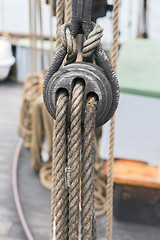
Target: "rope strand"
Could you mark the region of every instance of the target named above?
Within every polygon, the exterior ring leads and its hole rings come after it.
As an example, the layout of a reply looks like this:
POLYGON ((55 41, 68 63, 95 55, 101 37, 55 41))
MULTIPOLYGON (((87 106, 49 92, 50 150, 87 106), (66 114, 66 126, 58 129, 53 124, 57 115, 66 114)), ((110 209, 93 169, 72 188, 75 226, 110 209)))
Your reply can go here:
POLYGON ((70 23, 71 22, 72 14, 72 0, 65 0, 65 23, 70 23))
POLYGON ((63 21, 63 14, 64 4, 64 0, 57 0, 56 5, 56 15, 57 19, 56 34, 56 50, 58 49, 61 43, 61 40, 58 33, 59 27, 62 25, 63 21))
POLYGON ((55 129, 56 143, 56 198, 55 209, 56 235, 56 239, 58 240, 63 239, 67 239, 65 230, 67 225, 66 206, 67 191, 65 187, 65 169, 67 157, 67 140, 66 127, 67 129, 66 122, 66 117, 68 101, 68 96, 66 92, 67 91, 64 91, 59 94, 57 102, 56 115, 55 129))
POLYGON ((81 235, 82 235, 81 239, 83 240, 87 240, 96 239, 96 223, 95 216, 94 195, 94 166, 95 148, 94 150, 95 142, 95 124, 96 114, 97 104, 97 100, 95 95, 90 95, 87 100, 85 112, 84 129, 84 142, 83 155, 81 171, 81 196, 82 214, 81 212, 82 218, 82 226, 81 235))
MULTIPOLYGON (((55 198, 56 198, 55 188, 57 187, 56 184, 56 141, 56 136, 57 128, 55 123, 53 123, 54 127, 53 128, 53 148, 52 167, 52 180, 51 199, 51 240, 53 240, 54 226, 53 222, 54 222, 56 202, 55 198)), ((57 0, 56 5, 56 12, 57 22, 56 41, 56 49, 58 49, 60 45, 61 41, 58 33, 59 27, 62 25, 63 21, 63 16, 64 0, 57 0)), ((52 43, 53 39, 52 32, 52 24, 53 8, 53 4, 52 0, 50 0, 51 13, 50 20, 50 44, 51 42, 50 51, 50 61, 52 60, 53 56, 52 43)), ((65 208, 65 212, 66 218, 65 223, 66 221, 65 232, 65 238, 68 239, 68 193, 69 192, 65 191, 66 196, 65 197, 65 204, 64 202, 65 208)), ((69 19, 69 18, 70 17, 66 18, 69 19)), ((61 97, 61 92, 60 95, 61 97)), ((57 232, 57 227, 56 230, 57 232)))
POLYGON ((71 123, 69 139, 69 144, 68 161, 68 165, 70 169, 70 176, 69 197, 69 239, 79 240, 79 204, 80 182, 80 163, 81 141, 81 131, 82 111, 82 107, 84 92, 84 86, 83 82, 79 81, 78 81, 75 86, 73 90, 72 96, 71 115, 71 123))
MULTIPOLYGON (((107 200, 106 202, 107 206, 107 211, 106 218, 107 216, 106 231, 106 238, 107 240, 111 240, 112 238, 112 232, 113 212, 113 175, 114 155, 114 148, 115 128, 115 115, 111 118, 110 125, 110 134, 109 152, 108 165, 107 184, 107 188, 106 192, 107 200)), ((114 0, 113 15, 114 13, 113 22, 113 36, 112 51, 111 62, 114 69, 116 72, 117 67, 118 49, 118 38, 119 34, 118 30, 119 16, 119 0, 114 0)))
POLYGON ((53 120, 53 142, 52 159, 52 178, 51 195, 51 240, 53 240, 53 234, 54 228, 53 230, 54 223, 53 225, 55 213, 55 201, 56 193, 55 195, 56 181, 56 171, 55 173, 56 167, 56 145, 55 128, 55 120, 53 120))

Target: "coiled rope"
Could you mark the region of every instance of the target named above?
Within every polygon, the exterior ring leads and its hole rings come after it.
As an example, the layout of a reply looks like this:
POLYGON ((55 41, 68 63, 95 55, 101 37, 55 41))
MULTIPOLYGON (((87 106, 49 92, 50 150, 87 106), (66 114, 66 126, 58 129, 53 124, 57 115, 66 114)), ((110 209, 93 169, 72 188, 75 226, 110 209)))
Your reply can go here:
MULTIPOLYGON (((106 240, 111 240, 112 238, 112 232, 113 212, 113 174, 114 154, 114 148, 115 128, 115 114, 111 119, 110 123, 109 150, 108 166, 107 181, 107 185, 106 194, 107 198, 106 205, 107 211, 106 218, 107 216, 106 229, 106 240)), ((119 7, 120 1, 118 0, 114 0, 113 13, 113 38, 112 49, 111 62, 113 67, 116 72, 117 68, 118 48, 118 38, 119 34, 118 30, 119 16, 119 7)))
POLYGON ((30 36, 30 58, 31 64, 30 68, 32 75, 28 76, 25 82, 23 95, 23 99, 20 112, 19 125, 19 135, 23 138, 24 142, 24 146, 29 147, 30 149, 31 145, 32 134, 34 130, 32 127, 32 118, 33 114, 32 107, 33 103, 41 94, 40 84, 43 80, 43 76, 40 74, 36 73, 37 71, 37 49, 36 45, 37 37, 37 23, 36 25, 37 19, 37 9, 39 13, 40 32, 41 50, 41 66, 43 71, 44 63, 44 55, 43 44, 42 25, 42 21, 41 4, 40 0, 36 0, 32 1, 30 0, 29 3, 29 14, 30 36))

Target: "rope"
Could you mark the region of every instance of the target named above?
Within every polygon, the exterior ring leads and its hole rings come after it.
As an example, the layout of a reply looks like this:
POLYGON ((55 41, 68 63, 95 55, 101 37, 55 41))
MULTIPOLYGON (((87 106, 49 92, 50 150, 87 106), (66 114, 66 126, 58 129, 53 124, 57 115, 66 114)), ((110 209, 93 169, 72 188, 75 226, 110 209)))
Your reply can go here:
MULTIPOLYGON (((100 216, 105 214, 106 212, 106 188, 107 180, 105 176, 105 162, 100 160, 99 157, 99 153, 98 149, 100 144, 96 145, 98 140, 101 136, 101 128, 98 129, 96 129, 96 137, 95 150, 96 154, 95 169, 95 202, 96 216, 100 216)), ((56 186, 53 182, 55 178, 53 178, 52 164, 55 162, 52 159, 52 163, 50 162, 47 163, 42 166, 39 173, 40 177, 41 184, 46 188, 52 191, 52 195, 56 186)), ((53 226, 52 224, 54 219, 54 202, 55 202, 54 198, 55 197, 51 198, 51 213, 53 212, 51 220, 51 231, 53 226)), ((50 125, 48 123, 48 129, 50 130, 51 128, 51 122, 50 125)), ((55 153, 54 149, 54 145, 53 148, 53 154, 55 153)), ((47 116, 46 112, 44 116, 47 116)), ((49 143, 49 146, 51 146, 51 143, 49 143)), ((48 136, 47 140, 50 139, 48 136)), ((53 143, 55 142, 53 138, 53 143)), ((54 160, 54 156, 52 154, 53 158, 54 160)), ((49 132, 49 137, 50 135, 50 131, 49 132)), ((48 152, 50 151, 52 150, 48 150, 48 152)), ((55 167, 53 167, 54 171, 55 167)), ((47 119, 50 120, 50 119, 51 118, 47 119)), ((55 136, 54 134, 53 137, 55 136)), ((80 208, 81 210, 81 205, 80 208)))
MULTIPOLYGON (((37 83, 37 87, 35 96, 32 102, 27 104, 30 105, 31 112, 30 116, 31 130, 31 135, 30 140, 31 138, 30 148, 32 168, 36 170, 40 170, 41 166, 43 165, 42 152, 44 152, 48 154, 48 159, 50 160, 52 140, 50 132, 51 128, 52 130, 51 122, 51 118, 47 111, 44 105, 44 103, 42 99, 41 89, 40 87, 44 79, 41 77, 37 83), (44 139, 46 144, 46 141, 48 146, 47 149, 44 143, 44 139)), ((33 10, 38 13, 38 20, 40 31, 40 36, 41 50, 41 66, 42 72, 44 69, 44 55, 43 40, 43 36, 42 15, 42 9, 41 0, 35 0, 32 4, 34 3, 37 9, 32 8, 34 9, 33 10)), ((31 101, 32 86, 27 90, 29 91, 31 96, 27 101, 31 101)), ((36 15, 35 17, 35 25, 37 20, 36 15)), ((33 81, 32 78, 31 81, 33 81)), ((33 74, 32 77, 33 79, 33 74)))
POLYGON ((68 166, 70 169, 70 176, 69 195, 69 239, 71 239, 78 240, 79 236, 79 204, 80 182, 80 163, 81 141, 81 129, 82 111, 82 107, 84 91, 84 84, 80 81, 78 81, 75 86, 73 90, 72 96, 71 115, 71 122, 69 138, 69 143, 68 162, 68 166))
MULTIPOLYGON (((113 211, 113 174, 114 154, 114 148, 115 128, 115 115, 114 115, 111 120, 110 125, 110 137, 109 152, 108 165, 107 184, 107 191, 106 189, 107 200, 106 205, 107 203, 107 214, 106 233, 106 238, 107 240, 111 240, 112 238, 112 231, 113 211)), ((117 67, 118 49, 118 36, 119 34, 118 30, 119 16, 119 0, 114 0, 113 15, 114 13, 113 22, 113 36, 112 51, 111 62, 114 69, 116 72, 117 67)))
POLYGON ((53 119, 53 145, 52 162, 52 172, 51 189, 51 240, 53 240, 53 226, 55 225, 53 225, 55 213, 55 201, 56 193, 55 195, 56 183, 56 146, 55 129, 55 122, 53 119))
MULTIPOLYGON (((51 234, 50 236, 51 240, 53 239, 53 229, 54 225, 55 207, 55 199, 56 195, 55 191, 56 185, 56 151, 56 146, 55 129, 55 122, 53 119, 53 141, 52 158, 52 162, 51 175, 52 173, 51 180, 51 234)), ((49 0, 50 6, 50 64, 53 58, 53 25, 52 18, 54 14, 53 13, 53 9, 54 5, 53 4, 53 0, 49 0)))
MULTIPOLYGON (((94 218, 92 224, 93 224, 92 229, 93 239, 96 239, 96 232, 95 213, 95 207, 96 209, 96 216, 99 216, 105 213, 106 211, 106 197, 105 199, 106 193, 106 181, 104 178, 104 174, 102 174, 102 170, 100 173, 96 168, 95 182, 95 186, 92 194, 94 199, 94 192, 95 194, 95 200, 93 199, 92 206, 95 206, 94 211, 94 218)), ((103 35, 103 29, 97 24, 96 24, 93 29, 93 30, 88 36, 83 45, 82 55, 84 61, 90 61, 92 55, 95 49, 98 45, 100 42, 103 35)), ((97 156, 96 165, 99 165, 99 156, 97 156)), ((95 148, 97 152, 98 150, 98 146, 96 144, 95 148)), ((94 178, 92 180, 93 182, 93 186, 94 186, 94 178)), ((83 222, 82 225, 83 227, 83 222)), ((85 238, 86 240, 86 235, 85 238)))
POLYGON ((65 0, 65 23, 70 23, 71 22, 72 14, 72 0, 65 0))
MULTIPOLYGON (((80 167, 80 158, 81 136, 81 112, 83 93, 83 85, 77 83, 73 91, 72 96, 71 119, 71 123, 69 135, 68 158, 67 172, 66 174, 69 178, 67 182, 69 186, 69 203, 66 196, 66 208, 67 210, 69 205, 69 237, 72 239, 78 239, 79 235, 78 231, 79 229, 79 200, 80 182, 79 178, 80 172, 79 165, 80 167)), ((84 210, 82 210, 82 239, 90 239, 91 237, 96 240, 96 222, 95 218, 94 197, 94 166, 93 162, 94 153, 90 155, 84 155, 84 166, 82 167, 84 176, 82 183, 82 196, 82 205, 85 204, 84 210), (87 183, 84 181, 88 180, 88 173, 90 177, 90 181, 87 183), (91 191, 93 198, 90 199, 90 195, 87 194, 91 191), (91 230, 85 230, 87 225, 91 230), (91 218, 88 221, 88 216, 91 218), (86 211, 89 213, 86 215, 86 211), (88 192, 86 192, 86 187, 87 189, 88 192), (88 201, 86 205, 86 201, 88 201), (90 224, 87 223, 90 222, 90 224)), ((62 40, 62 44, 67 48, 68 57, 67 55, 67 64, 69 58, 72 62, 76 60, 77 52, 76 43, 70 32, 70 28, 68 24, 63 24, 59 29, 59 34, 62 40), (71 60, 71 56, 74 58, 71 60)), ((99 43, 100 39, 102 36, 102 28, 97 24, 86 41, 84 56, 87 49, 87 54, 92 55, 94 49, 99 43)), ((53 189, 52 190, 52 196, 51 201, 52 205, 51 210, 51 239, 53 239, 53 231, 54 209, 54 198, 53 189)), ((92 127, 86 133, 88 139, 90 135, 90 131, 94 134, 95 125, 89 125, 92 127)), ((52 161, 52 189, 55 185, 54 184, 54 164, 52 161)), ((94 146, 95 143, 94 138, 88 140, 91 144, 92 152, 94 152, 94 146)), ((95 122, 95 110, 92 116, 95 122)), ((93 104, 94 96, 91 99, 91 104, 93 104)), ((90 101, 88 104, 88 108, 90 108, 90 101)), ((96 107, 97 100, 94 105, 96 107)), ((88 119, 91 117, 87 115, 88 119)), ((87 151, 85 148, 86 144, 84 147, 85 151, 87 151)), ((68 225, 66 225, 67 230, 68 229, 68 225)), ((92 124, 92 118, 90 123, 92 124)), ((57 226, 56 231, 57 233, 57 226)), ((54 162, 54 156, 53 159, 54 162)))
POLYGON ((85 111, 84 132, 84 144, 83 155, 81 173, 81 194, 82 202, 81 200, 82 208, 82 233, 81 231, 82 236, 82 240, 85 240, 96 239, 96 222, 95 218, 94 199, 94 158, 95 154, 94 150, 95 138, 95 122, 96 116, 97 100, 95 95, 92 95, 88 97, 85 111))
POLYGON ((39 84, 43 78, 43 76, 39 74, 33 74, 29 76, 28 76, 25 82, 23 96, 22 105, 21 105, 19 121, 19 133, 22 138, 23 138, 25 147, 29 147, 31 146, 32 128, 32 115, 33 111, 32 109, 32 105, 35 100, 41 93, 41 91, 39 87, 39 84))
POLYGON ((88 36, 83 45, 83 51, 82 49, 83 57, 84 61, 86 61, 90 58, 98 44, 99 44, 103 35, 103 28, 99 26, 101 25, 95 24, 93 31, 91 31, 91 32, 88 36))
MULTIPOLYGON (((52 177, 51 196, 51 240, 53 239, 54 233, 54 223, 56 203, 56 181, 56 150, 57 152, 56 145, 56 124, 54 120, 53 121, 53 145, 52 164, 52 177)), ((64 0, 57 0, 56 3, 56 14, 57 20, 56 29, 56 51, 59 47, 61 42, 58 32, 59 27, 62 25, 63 21, 63 14, 64 0)), ((50 42, 52 42, 52 23, 53 9, 53 5, 52 0, 50 0, 51 11, 50 22, 50 42)), ((51 43, 50 50, 50 61, 51 61, 53 57, 52 50, 52 45, 51 43)), ((67 196, 66 197, 67 199, 67 196)))
MULTIPOLYGON (((53 239, 53 230, 54 226, 53 224, 55 212, 55 199, 56 195, 55 191, 56 183, 56 154, 55 156, 56 150, 56 137, 55 135, 56 127, 53 119, 53 126, 54 124, 53 131, 53 148, 52 167, 52 178, 51 197, 51 240, 53 239)), ((57 22, 56 41, 56 49, 58 49, 60 45, 61 41, 58 31, 63 22, 63 16, 64 0, 57 0, 56 5, 56 12, 57 22)), ((69 22, 71 18, 70 14, 68 10, 70 8, 70 4, 72 4, 72 2, 73 1, 69 0, 67 1, 66 2, 66 7, 67 11, 65 15, 65 21, 69 22)), ((51 10, 51 18, 52 18, 53 12, 53 7, 52 0, 50 0, 51 10)), ((66 195, 66 198, 65 203, 66 209, 68 209, 68 199, 66 195)), ((68 232, 68 224, 67 222, 65 229, 66 229, 66 233, 65 236, 67 236, 68 232)), ((52 41, 52 30, 50 33, 50 41, 52 41)), ((52 59, 52 55, 50 50, 50 59, 52 59)), ((51 22, 50 24, 50 28, 52 28, 52 24, 51 22)), ((66 211, 66 215, 68 214, 66 211)), ((52 19, 50 21, 52 22, 52 19)))
MULTIPOLYGON (((79 225, 79 200, 80 182, 79 178, 80 172, 79 168, 80 162, 81 132, 80 133, 81 121, 81 114, 77 120, 75 115, 72 119, 72 115, 77 108, 79 112, 80 102, 74 108, 74 104, 81 98, 81 94, 75 95, 74 88, 72 97, 72 101, 71 114, 71 124, 68 139, 69 139, 68 154, 68 162, 65 175, 65 164, 67 160, 67 138, 66 131, 69 130, 66 125, 66 110, 62 108, 64 97, 62 93, 59 96, 57 103, 56 125, 55 129, 56 139, 55 138, 56 146, 56 198, 55 211, 54 208, 54 194, 52 191, 52 221, 51 240, 53 237, 53 219, 56 223, 56 228, 55 230, 57 239, 68 239, 68 229, 69 231, 69 238, 74 239, 78 239, 79 235, 78 231, 79 225), (65 176, 69 189, 69 230, 68 227, 68 194, 65 188, 65 176), (59 117, 60 113, 64 116, 59 117), (54 210, 55 212, 55 220, 54 217, 54 210), (64 155, 61 155, 63 151, 64 155), (64 145, 62 142, 63 139, 64 145)), ((96 225, 94 200, 94 148, 95 142, 94 138, 95 132, 95 123, 97 103, 96 96, 93 95, 88 98, 85 111, 84 136, 83 157, 81 160, 81 182, 82 226, 81 232, 82 236, 82 239, 96 239, 96 225)), ((60 45, 60 39, 58 35, 58 29, 65 35, 60 34, 62 38, 62 44, 67 51, 69 57, 73 51, 73 40, 70 31, 69 25, 66 24, 59 28, 62 24, 63 20, 63 8, 64 2, 57 1, 57 49, 60 45)), ((111 141, 109 159, 112 163, 109 162, 109 179, 107 189, 107 194, 109 197, 107 200, 110 204, 107 204, 108 208, 111 205, 110 209, 107 212, 107 222, 109 230, 111 233, 112 217, 113 184, 112 174, 113 164, 113 159, 114 135, 112 131, 110 139, 111 141)), ((86 59, 91 56, 99 43, 102 36, 102 29, 97 24, 89 35, 83 46, 83 58, 86 59)), ((52 189, 55 185, 54 184, 55 173, 53 169, 55 166, 52 161, 52 189)), ((113 52, 114 52, 112 60, 114 63, 115 52, 113 44, 113 52)), ((116 4, 114 7, 114 14, 116 11, 116 4)), ((70 4, 67 0, 65 3, 70 4)), ((114 18, 114 25, 115 23, 115 16, 114 18)), ((65 21, 67 18, 65 15, 65 21)), ((114 42, 115 40, 115 34, 114 36, 114 42)), ((114 129, 111 124, 111 128, 114 129)), ((81 91, 79 87, 78 90, 81 91)))
POLYGON ((71 34, 70 27, 70 25, 68 24, 63 24, 59 29, 59 35, 61 39, 62 43, 65 47, 67 50, 67 57, 65 65, 69 64, 70 63, 75 62, 75 61, 77 57, 77 46, 76 41, 71 34))
POLYGON ((42 38, 42 22, 41 9, 40 0, 35 0, 33 1, 29 0, 29 16, 30 36, 30 53, 31 71, 32 75, 28 76, 25 82, 24 89, 22 104, 20 112, 19 129, 19 133, 22 138, 23 138, 24 142, 24 146, 29 147, 31 147, 31 143, 32 135, 34 130, 32 127, 32 121, 33 113, 32 104, 41 93, 41 91, 39 87, 41 82, 42 82, 43 78, 40 74, 36 73, 37 66, 36 45, 36 33, 37 27, 36 22, 37 8, 40 12, 40 23, 41 41, 43 41, 42 38))
POLYGON ((67 148, 66 119, 66 115, 68 99, 68 96, 65 91, 59 94, 57 102, 56 119, 55 133, 56 139, 56 196, 55 211, 56 231, 56 239, 67 239, 66 227, 67 225, 67 207, 66 205, 67 191, 65 187, 65 170, 67 155, 67 151, 66 153, 67 148))
POLYGON ((46 109, 43 100, 41 92, 40 94, 32 103, 32 129, 31 144, 30 148, 31 160, 32 168, 35 170, 40 170, 44 163, 43 160, 43 155, 41 154, 45 153, 46 157, 48 157, 48 161, 51 160, 51 152, 52 140, 50 132, 51 132, 52 128, 52 119, 46 109))
MULTIPOLYGON (((107 180, 105 176, 105 161, 101 160, 98 158, 95 163, 95 202, 96 216, 100 216, 106 214, 106 188, 107 180)), ((95 147, 96 152, 97 151, 97 147, 95 147)))
POLYGON ((58 33, 60 25, 61 26, 63 22, 63 12, 64 4, 64 0, 57 0, 56 3, 56 11, 57 23, 56 30, 57 28, 56 35, 56 50, 58 49, 61 43, 61 40, 58 33))

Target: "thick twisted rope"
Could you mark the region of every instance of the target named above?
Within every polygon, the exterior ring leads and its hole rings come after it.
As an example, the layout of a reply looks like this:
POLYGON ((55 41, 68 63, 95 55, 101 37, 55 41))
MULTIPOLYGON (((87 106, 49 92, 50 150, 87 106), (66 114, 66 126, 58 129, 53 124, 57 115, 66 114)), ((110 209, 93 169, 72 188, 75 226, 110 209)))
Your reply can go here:
MULTIPOLYGON (((56 194, 55 190, 56 186, 56 146, 56 125, 53 119, 53 148, 52 167, 52 179, 51 198, 51 240, 53 239, 54 226, 53 221, 54 223, 55 213, 55 202, 56 194)), ((64 4, 64 0, 57 0, 56 5, 56 12, 57 22, 56 41, 56 49, 58 49, 60 45, 61 41, 59 34, 59 29, 63 22, 63 14, 64 4)), ((68 214, 68 194, 66 191, 65 202, 65 213, 66 217, 65 236, 67 240, 68 236, 67 238, 68 233, 68 222, 67 218, 68 214)), ((52 36, 52 24, 53 6, 52 1, 50 0, 51 12, 50 26, 51 30, 51 34, 52 36)), ((70 10, 67 10, 66 15, 65 21, 69 22, 71 18, 69 11, 70 10)), ((73 2, 70 0, 69 1, 65 1, 67 2, 66 7, 68 9, 70 5, 73 2)), ((50 61, 53 57, 51 53, 52 49, 50 52, 50 61)), ((50 37, 50 41, 52 41, 52 37, 51 35, 50 37)))
POLYGON ((91 32, 88 36, 83 45, 82 56, 83 54, 83 60, 86 61, 90 58, 98 44, 99 44, 103 35, 103 28, 99 26, 101 25, 95 24, 93 31, 91 31, 91 32))
MULTIPOLYGON (((106 192, 107 199, 107 203, 106 201, 107 207, 107 214, 106 233, 106 238, 107 240, 111 240, 112 238, 112 231, 113 211, 113 174, 114 154, 114 148, 115 128, 115 115, 111 118, 110 127, 110 137, 109 152, 108 165, 107 184, 107 194, 106 192)), ((116 71, 117 66, 118 50, 118 38, 119 32, 118 32, 119 12, 119 0, 114 0, 113 15, 114 13, 113 22, 113 38, 112 51, 111 62, 114 69, 116 71)))
POLYGON ((65 90, 59 94, 57 102, 56 115, 55 129, 56 143, 56 196, 55 211, 56 233, 56 239, 58 240, 63 239, 67 239, 66 236, 66 231, 65 231, 67 224, 67 215, 66 211, 67 207, 66 205, 67 191, 65 187, 65 169, 67 158, 67 143, 66 122, 66 117, 68 101, 68 96, 65 90))
MULTIPOLYGON (((96 239, 96 223, 95 219, 94 198, 94 166, 93 162, 94 150, 94 129, 96 113, 96 98, 91 102, 92 107, 88 106, 88 100, 86 109, 88 109, 85 119, 90 119, 91 127, 88 131, 86 126, 84 136, 85 140, 84 147, 84 159, 82 162, 82 239, 96 239), (89 148, 87 145, 88 141, 91 144, 91 148, 88 152, 87 148, 89 148), (92 114, 90 113, 91 109, 93 110, 92 114), (91 116, 87 115, 91 114, 91 116), (92 137, 89 136, 92 135, 92 137), (89 180, 88 178, 89 175, 89 180)), ((84 47, 84 58, 90 57, 92 54, 95 48, 99 43, 102 36, 102 29, 96 26, 91 34, 87 40, 88 41, 84 47)), ((75 207, 77 204, 79 197, 76 193, 74 196, 70 196, 70 211, 69 213, 71 218, 74 216, 75 220, 73 224, 69 225, 70 236, 74 239, 78 239, 78 232, 77 227, 79 219, 77 216, 77 211, 75 211, 75 207), (72 210, 74 215, 71 214, 72 210)), ((68 56, 73 50, 73 46, 72 49, 68 43, 73 41, 69 35, 69 27, 65 32, 66 43, 68 56)), ((57 228, 57 216, 56 219, 56 236, 58 240, 61 235, 57 236, 59 230, 57 228)), ((66 204, 68 202, 64 200, 64 205, 68 208, 66 204)), ((67 220, 67 211, 65 211, 66 217, 66 222, 67 220)), ((65 231, 60 234, 64 234, 63 239, 65 235, 65 231)), ((62 218, 62 211, 59 217, 62 218)), ((56 215, 57 213, 57 204, 56 206, 56 215)), ((71 193, 75 192, 72 189, 71 193)), ((63 227, 63 230, 68 228, 63 227)), ((77 185, 77 182, 73 183, 77 185)), ((67 221, 65 225, 67 226, 67 221)), ((71 159, 69 156, 69 160, 71 159)), ((70 143, 69 146, 70 149, 70 143)), ((57 23, 58 25, 58 20, 57 23)), ((58 38, 57 41, 58 43, 58 38)), ((57 143, 57 138, 56 141, 57 143)), ((71 178, 72 180, 72 175, 71 178)))
POLYGON ((72 0, 65 0, 65 23, 69 23, 71 21, 72 15, 72 0))
POLYGON ((55 191, 56 185, 56 145, 55 128, 55 120, 53 120, 53 142, 52 159, 52 181, 51 185, 52 183, 51 190, 51 235, 50 239, 53 240, 53 228, 54 224, 55 208, 55 199, 56 195, 55 191))
POLYGON ((70 28, 70 24, 66 23, 67 24, 63 24, 59 29, 59 35, 61 39, 63 45, 67 50, 67 57, 66 61, 67 60, 65 65, 70 63, 75 62, 75 61, 77 57, 77 46, 76 41, 72 35, 71 34, 70 28))
POLYGON ((82 106, 84 94, 84 85, 82 81, 78 81, 75 86, 73 90, 72 96, 71 115, 71 122, 69 140, 68 164, 68 165, 70 169, 70 178, 69 195, 69 239, 79 240, 79 204, 80 182, 80 163, 81 141, 81 134, 82 112, 82 106))
POLYGON ((58 49, 61 43, 61 40, 58 33, 59 29, 59 28, 63 23, 63 14, 64 4, 64 0, 57 0, 56 3, 56 15, 57 19, 56 30, 57 28, 56 33, 56 49, 58 49))
MULTIPOLYGON (((55 120, 53 120, 53 140, 52 157, 52 171, 51 190, 51 230, 50 239, 53 240, 54 228, 55 209, 55 202, 56 194, 55 190, 56 186, 56 144, 55 127, 55 120)), ((49 0, 50 6, 50 37, 49 35, 50 42, 50 64, 53 58, 53 26, 52 22, 53 12, 53 0, 49 0)))
MULTIPOLYGON (((56 124, 53 119, 53 145, 52 164, 52 180, 51 199, 51 240, 53 240, 54 228, 55 210, 56 194, 55 190, 56 184, 56 132, 56 124)), ((63 22, 63 13, 64 1, 62 0, 57 0, 56 3, 56 13, 57 21, 56 41, 56 49, 58 49, 60 45, 61 41, 59 36, 58 31, 59 28, 63 22)), ((53 5, 51 2, 53 0, 50 0, 51 14, 50 25, 50 41, 52 41, 52 20, 53 9, 53 5)), ((50 62, 52 57, 51 49, 50 52, 50 62)), ((52 44, 51 45, 52 47, 52 44)))
POLYGON ((96 239, 96 225, 94 203, 94 162, 95 152, 94 148, 95 140, 95 124, 96 114, 97 104, 97 100, 95 95, 92 95, 88 97, 85 110, 84 131, 84 140, 83 155, 81 173, 81 195, 82 203, 81 201, 82 209, 82 228, 81 232, 82 236, 82 240, 87 240, 96 239))

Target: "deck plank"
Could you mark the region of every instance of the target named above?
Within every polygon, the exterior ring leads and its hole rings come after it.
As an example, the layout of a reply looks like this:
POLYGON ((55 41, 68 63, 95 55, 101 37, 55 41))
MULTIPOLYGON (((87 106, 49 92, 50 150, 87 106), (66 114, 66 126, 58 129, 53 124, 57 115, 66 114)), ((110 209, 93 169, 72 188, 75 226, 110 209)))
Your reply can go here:
POLYGON ((12 161, 16 145, 18 140, 17 129, 19 113, 19 110, 21 102, 22 90, 22 85, 15 84, 8 81, 0 82, 0 239, 5 240, 15 240, 13 239, 20 240, 25 239, 25 236, 21 227, 15 208, 13 196, 12 192, 11 177, 11 171, 12 161))

